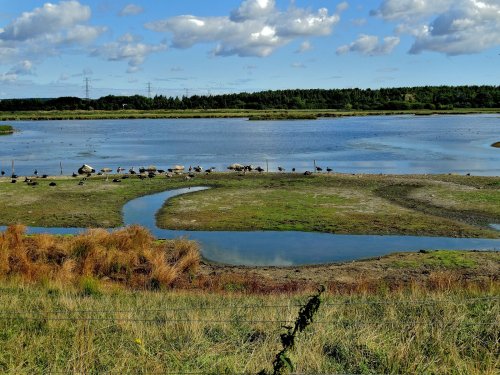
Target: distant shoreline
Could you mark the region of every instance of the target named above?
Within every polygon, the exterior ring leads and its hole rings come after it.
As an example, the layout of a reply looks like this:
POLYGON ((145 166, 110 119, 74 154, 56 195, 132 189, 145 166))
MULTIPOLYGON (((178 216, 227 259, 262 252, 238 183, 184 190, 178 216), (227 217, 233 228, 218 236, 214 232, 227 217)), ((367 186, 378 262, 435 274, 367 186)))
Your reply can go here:
POLYGON ((153 111, 145 110, 128 110, 108 111, 98 110, 88 111, 84 110, 72 111, 34 111, 0 112, 0 121, 37 121, 60 120, 96 120, 129 119, 174 119, 243 118, 263 120, 313 120, 317 118, 333 118, 363 116, 382 116, 405 115, 425 116, 442 115, 500 114, 500 108, 463 108, 465 109, 439 110, 358 110, 352 111, 323 109, 325 110, 157 110, 153 111))

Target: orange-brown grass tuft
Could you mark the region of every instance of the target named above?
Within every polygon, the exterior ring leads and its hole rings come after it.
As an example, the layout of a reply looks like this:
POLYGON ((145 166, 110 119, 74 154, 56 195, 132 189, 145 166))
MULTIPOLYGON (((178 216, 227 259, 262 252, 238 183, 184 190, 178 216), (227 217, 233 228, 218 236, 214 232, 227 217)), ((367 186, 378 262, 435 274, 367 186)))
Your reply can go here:
POLYGON ((128 227, 112 232, 101 229, 90 229, 84 233, 73 237, 64 237, 45 234, 30 236, 25 236, 25 227, 16 224, 0 234, 0 277, 19 277, 30 282, 53 280, 62 283, 78 283, 82 280, 93 279, 116 283, 135 288, 158 288, 175 286, 176 282, 186 285, 186 281, 198 270, 200 258, 198 244, 184 239, 156 243, 152 235, 144 228, 137 226, 128 227))

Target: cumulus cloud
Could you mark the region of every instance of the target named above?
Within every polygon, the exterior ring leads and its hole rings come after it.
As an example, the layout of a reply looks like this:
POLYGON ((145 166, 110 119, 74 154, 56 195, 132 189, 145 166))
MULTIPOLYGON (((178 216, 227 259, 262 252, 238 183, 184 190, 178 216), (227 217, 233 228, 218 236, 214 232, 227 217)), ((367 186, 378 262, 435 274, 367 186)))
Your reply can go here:
POLYGON ((109 61, 128 61, 128 66, 127 73, 134 73, 140 70, 143 63, 150 54, 166 50, 167 46, 165 44, 155 45, 127 41, 131 39, 121 37, 119 41, 105 44, 93 50, 91 55, 103 57, 109 61))
POLYGON ((348 45, 344 45, 338 48, 336 52, 340 55, 345 54, 351 52, 357 52, 366 55, 370 56, 385 55, 391 53, 394 48, 399 44, 400 40, 398 37, 391 36, 383 38, 383 42, 380 42, 378 37, 373 35, 369 35, 361 34, 357 40, 353 42, 348 45))
POLYGON ((42 6, 31 11, 23 13, 0 30, 0 55, 2 62, 7 63, 27 59, 27 60, 38 59, 42 56, 58 54, 62 48, 73 45, 89 44, 105 31, 105 27, 87 25, 91 15, 90 7, 82 5, 76 0, 60 1, 58 4, 46 3, 42 6))
POLYGON ((422 31, 416 38, 415 42, 411 48, 410 53, 419 53, 425 50, 440 52, 450 55, 470 54, 480 52, 491 47, 500 45, 500 2, 496 1, 484 1, 468 0, 460 2, 448 11, 440 15, 429 24, 423 27, 422 31))
POLYGON ((133 4, 129 4, 125 6, 119 13, 120 16, 129 16, 136 15, 140 14, 144 12, 144 8, 140 6, 133 4))
POLYGON ((167 32, 173 34, 172 46, 176 48, 189 48, 196 44, 205 43, 215 44, 213 55, 224 56, 234 55, 263 57, 272 54, 276 49, 285 45, 297 38, 329 35, 332 31, 333 27, 340 19, 339 13, 330 14, 326 8, 322 8, 316 11, 293 6, 285 11, 277 9, 275 0, 245 0, 229 16, 209 17, 200 17, 192 15, 182 15, 146 24, 146 28, 159 32, 167 32))
POLYGON ((377 10, 372 11, 373 15, 379 16, 390 22, 399 22, 396 28, 397 33, 412 35, 415 39, 409 53, 417 54, 427 50, 452 55, 468 54, 477 53, 492 47, 500 45, 500 0, 384 0, 377 10))

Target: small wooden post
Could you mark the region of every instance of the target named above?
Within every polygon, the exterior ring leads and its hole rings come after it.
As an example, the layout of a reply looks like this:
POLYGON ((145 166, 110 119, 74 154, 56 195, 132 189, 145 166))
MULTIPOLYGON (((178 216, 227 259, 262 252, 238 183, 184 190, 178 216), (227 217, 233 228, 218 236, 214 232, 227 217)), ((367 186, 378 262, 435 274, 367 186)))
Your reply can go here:
POLYGON ((11 163, 11 173, 12 171, 11 175, 14 175, 15 171, 14 164, 14 160, 12 160, 11 163))
POLYGON ((60 174, 62 177, 63 173, 62 162, 60 160, 60 174))
POLYGON ((312 161, 314 162, 314 172, 318 171, 316 169, 316 160, 312 161))
POLYGON ((269 172, 268 167, 268 161, 266 158, 266 172, 269 172))

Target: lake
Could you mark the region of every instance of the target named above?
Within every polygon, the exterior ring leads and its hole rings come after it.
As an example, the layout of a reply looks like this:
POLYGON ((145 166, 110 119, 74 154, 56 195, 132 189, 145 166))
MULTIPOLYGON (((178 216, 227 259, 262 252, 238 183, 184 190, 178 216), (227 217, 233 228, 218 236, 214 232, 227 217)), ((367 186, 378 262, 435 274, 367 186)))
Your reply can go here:
POLYGON ((270 171, 276 171, 278 166, 299 171, 312 170, 314 161, 320 166, 333 168, 335 172, 402 174, 425 173, 471 173, 475 175, 500 175, 500 150, 489 146, 500 139, 500 117, 496 115, 408 116, 347 117, 331 119, 279 121, 248 121, 244 119, 190 119, 69 121, 13 122, 14 127, 19 131, 12 135, 0 137, 0 154, 1 168, 11 174, 11 160, 15 161, 15 174, 32 174, 36 168, 40 174, 59 175, 61 162, 64 174, 69 175, 86 162, 97 169, 108 167, 114 169, 120 166, 125 168, 145 166, 152 164, 165 169, 175 164, 211 167, 223 170, 233 162, 265 166, 267 161, 270 171))

